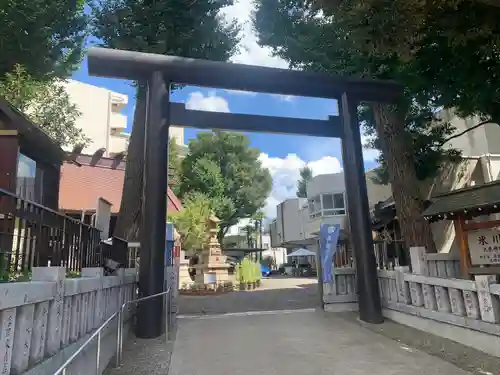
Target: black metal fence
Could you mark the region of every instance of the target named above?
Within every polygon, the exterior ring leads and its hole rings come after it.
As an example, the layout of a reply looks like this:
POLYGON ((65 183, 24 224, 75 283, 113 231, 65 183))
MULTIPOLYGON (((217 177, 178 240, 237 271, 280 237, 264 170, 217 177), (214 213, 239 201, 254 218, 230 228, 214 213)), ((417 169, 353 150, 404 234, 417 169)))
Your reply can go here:
POLYGON ((0 189, 0 268, 1 276, 5 279, 6 275, 12 275, 29 272, 33 266, 63 266, 69 271, 79 271, 83 267, 93 267, 102 265, 102 255, 99 249, 100 233, 98 229, 36 203, 19 197, 5 190, 0 189))

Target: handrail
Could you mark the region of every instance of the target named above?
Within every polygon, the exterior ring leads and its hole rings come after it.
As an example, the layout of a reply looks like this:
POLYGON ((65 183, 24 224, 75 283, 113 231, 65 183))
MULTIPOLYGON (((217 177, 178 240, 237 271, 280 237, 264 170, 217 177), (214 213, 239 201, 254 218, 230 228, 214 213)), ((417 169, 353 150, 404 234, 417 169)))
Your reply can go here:
MULTIPOLYGON (((136 303, 155 298, 164 295, 169 294, 172 287, 168 287, 166 291, 137 299, 128 301, 122 304, 119 310, 114 313, 103 323, 95 331, 57 370, 53 375, 67 375, 67 368, 80 353, 97 337, 96 365, 96 374, 99 374, 100 365, 101 339, 101 333, 115 317, 118 317, 117 326, 117 340, 116 363, 117 368, 121 362, 123 345, 123 311, 128 304, 136 303)), ((170 323, 168 320, 167 329, 169 329, 170 323)), ((170 300, 169 305, 170 307, 170 300)))
POLYGON ((115 312, 84 342, 80 348, 79 347, 54 374, 55 375, 66 375, 67 368, 73 361, 87 346, 97 335, 97 348, 96 369, 99 370, 100 364, 100 351, 101 333, 103 329, 107 327, 107 326, 118 314, 118 312, 115 312))
MULTIPOLYGON (((115 362, 116 368, 120 366, 122 360, 123 346, 123 313, 126 306, 133 303, 136 303, 155 298, 164 295, 169 294, 171 287, 168 287, 166 291, 148 296, 139 298, 137 299, 128 301, 123 303, 118 313, 118 322, 117 343, 116 358, 115 356, 116 364, 115 362)), ((166 326, 167 334, 170 327, 170 321, 168 318, 166 322, 166 326)), ((171 306, 170 298, 166 305, 169 307, 171 306)))

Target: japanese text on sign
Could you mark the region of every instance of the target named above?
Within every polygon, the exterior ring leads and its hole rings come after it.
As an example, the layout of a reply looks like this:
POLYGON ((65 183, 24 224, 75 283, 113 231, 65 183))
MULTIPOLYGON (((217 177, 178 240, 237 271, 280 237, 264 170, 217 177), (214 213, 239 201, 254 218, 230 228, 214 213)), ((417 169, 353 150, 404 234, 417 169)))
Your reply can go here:
POLYGON ((494 229, 481 229, 483 230, 472 231, 468 233, 468 238, 471 261, 473 265, 483 265, 500 264, 500 232, 494 229))

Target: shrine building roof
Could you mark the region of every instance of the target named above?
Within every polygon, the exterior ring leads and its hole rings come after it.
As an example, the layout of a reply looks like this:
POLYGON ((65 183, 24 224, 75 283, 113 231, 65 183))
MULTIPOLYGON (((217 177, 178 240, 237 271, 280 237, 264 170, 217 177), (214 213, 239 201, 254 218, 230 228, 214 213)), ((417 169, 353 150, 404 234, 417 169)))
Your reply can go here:
POLYGON ((450 192, 436 196, 432 198, 430 206, 425 210, 423 214, 426 220, 432 221, 447 220, 453 220, 459 216, 469 219, 474 217, 493 214, 500 212, 500 180, 480 185, 454 190, 450 192))

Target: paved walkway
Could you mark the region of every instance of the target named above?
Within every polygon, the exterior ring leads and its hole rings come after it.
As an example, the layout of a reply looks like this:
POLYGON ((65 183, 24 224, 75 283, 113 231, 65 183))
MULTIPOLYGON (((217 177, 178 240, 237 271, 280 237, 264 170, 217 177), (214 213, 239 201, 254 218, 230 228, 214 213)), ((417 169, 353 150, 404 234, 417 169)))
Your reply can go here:
POLYGON ((175 343, 160 338, 153 340, 140 340, 132 338, 125 343, 124 366, 110 371, 105 375, 198 375, 247 375, 266 374, 301 375, 305 374, 352 375, 389 375, 393 374, 416 375, 466 375, 500 375, 500 360, 448 340, 388 321, 381 325, 365 326, 358 322, 356 313, 326 313, 314 310, 318 306, 317 287, 314 280, 286 278, 264 280, 263 289, 246 292, 235 292, 219 296, 203 297, 182 297, 180 301, 180 317, 177 321, 177 331, 175 343))
POLYGON ((261 315, 249 315, 180 319, 169 375, 251 375, 260 374, 273 375, 277 374, 298 375, 308 374, 313 375, 401 375, 464 375, 469 373, 438 358, 408 347, 366 329, 356 324, 330 314, 308 310, 285 313, 281 312, 261 315))

